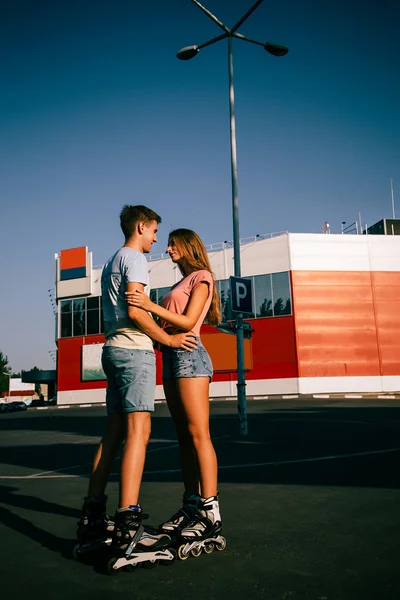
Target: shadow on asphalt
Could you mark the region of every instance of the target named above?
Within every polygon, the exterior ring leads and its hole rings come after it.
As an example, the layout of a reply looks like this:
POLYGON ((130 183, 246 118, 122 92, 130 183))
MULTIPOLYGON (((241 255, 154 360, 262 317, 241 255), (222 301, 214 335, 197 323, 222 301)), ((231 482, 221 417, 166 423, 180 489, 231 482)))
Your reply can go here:
MULTIPOLYGON (((220 465, 219 479, 222 484, 241 484, 364 487, 396 489, 400 488, 399 452, 400 442, 400 408, 387 407, 338 408, 322 408, 314 409, 281 409, 248 414, 249 436, 240 436, 236 415, 220 413, 212 416, 211 429, 220 465)), ((102 433, 105 420, 104 416, 84 414, 80 416, 57 414, 53 416, 30 416, 0 420, 0 430, 5 432, 2 436, 1 461, 9 473, 26 468, 36 472, 59 471, 61 475, 87 476, 97 443, 102 433), (85 438, 82 443, 62 442, 63 433, 85 438), (39 431, 52 442, 40 444, 39 431), (7 445, 7 433, 11 434, 7 445), (21 432, 17 437, 12 432, 21 432)), ((0 484, 0 521, 6 527, 16 531, 70 560, 75 540, 59 537, 38 527, 9 508, 26 509, 48 514, 79 519, 79 510, 22 493, 11 484, 0 484)), ((174 428, 170 416, 156 416, 152 420, 152 439, 146 461, 144 482, 180 482, 179 456, 174 428)), ((112 480, 117 480, 118 465, 116 460, 112 480)))
POLYGON ((13 512, 4 507, 0 506, 0 522, 7 527, 23 535, 32 539, 40 545, 45 547, 67 559, 72 560, 72 550, 76 542, 74 539, 67 539, 61 538, 47 531, 38 527, 28 520, 13 512))
MULTIPOLYGON (((248 415, 249 436, 240 436, 236 414, 214 415, 211 420, 211 431, 218 457, 220 469, 220 481, 224 483, 295 484, 383 487, 400 488, 400 476, 398 472, 396 451, 386 452, 400 446, 400 408, 340 408, 334 407, 315 410, 280 410, 248 415)), ((56 471, 60 475, 87 476, 96 446, 102 433, 105 420, 103 416, 83 416, 78 418, 65 415, 55 417, 21 418, 0 421, 0 428, 11 432, 20 430, 24 432, 15 445, 13 436, 9 445, 2 446, 0 462, 8 466, 7 473, 15 472, 11 467, 33 469, 36 474, 56 471), (66 433, 85 438, 81 443, 63 442, 58 433, 66 433), (45 432, 50 442, 46 444, 37 443, 37 431, 45 432)), ((155 416, 152 422, 152 436, 146 461, 144 481, 164 482, 181 480, 179 457, 174 428, 169 416, 155 416)), ((113 470, 115 479, 118 468, 117 460, 113 470)), ((58 514, 66 514, 61 506, 58 514)), ((47 512, 45 506, 39 509, 47 512)))

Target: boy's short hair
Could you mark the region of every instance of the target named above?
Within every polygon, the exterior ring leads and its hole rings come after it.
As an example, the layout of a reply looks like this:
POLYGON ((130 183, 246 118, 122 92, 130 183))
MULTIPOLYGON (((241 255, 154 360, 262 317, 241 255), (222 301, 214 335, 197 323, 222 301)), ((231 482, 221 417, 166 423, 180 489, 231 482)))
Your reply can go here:
POLYGON ((138 205, 134 206, 130 205, 124 205, 120 214, 120 222, 121 228, 126 238, 131 237, 138 222, 143 222, 147 223, 152 221, 156 221, 158 225, 162 220, 160 216, 153 210, 143 205, 138 205))

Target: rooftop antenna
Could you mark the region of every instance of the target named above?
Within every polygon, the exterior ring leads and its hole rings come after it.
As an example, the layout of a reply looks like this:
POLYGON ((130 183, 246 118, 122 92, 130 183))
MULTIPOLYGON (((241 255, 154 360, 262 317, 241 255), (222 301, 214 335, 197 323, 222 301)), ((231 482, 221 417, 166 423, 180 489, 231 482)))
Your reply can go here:
POLYGON ((391 185, 391 192, 392 210, 392 218, 394 219, 396 218, 395 215, 394 196, 393 187, 393 180, 391 177, 390 181, 391 185))

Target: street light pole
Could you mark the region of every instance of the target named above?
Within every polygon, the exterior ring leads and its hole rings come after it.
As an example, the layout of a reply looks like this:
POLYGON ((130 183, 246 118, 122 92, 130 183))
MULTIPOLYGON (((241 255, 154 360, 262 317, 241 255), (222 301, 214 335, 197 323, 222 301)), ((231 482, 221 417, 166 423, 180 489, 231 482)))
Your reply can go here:
MULTIPOLYGON (((228 56, 229 78, 230 132, 232 199, 233 231, 234 259, 234 273, 235 277, 241 277, 240 243, 239 222, 238 186, 237 175, 236 129, 234 105, 233 59, 232 46, 232 36, 228 36, 228 56)), ((237 367, 238 380, 237 385, 238 413, 241 435, 248 435, 247 410, 245 373, 244 348, 243 315, 239 312, 236 316, 237 367)))
MULTIPOLYGON (((229 100, 230 116, 230 139, 232 195, 233 238, 234 256, 234 277, 241 277, 239 218, 237 170, 236 135, 234 101, 233 64, 232 41, 233 37, 244 41, 263 46, 266 51, 275 56, 284 56, 289 51, 286 47, 268 42, 263 43, 252 39, 238 33, 237 30, 264 0, 257 0, 253 5, 231 29, 226 26, 197 0, 192 0, 202 11, 222 29, 224 33, 198 46, 194 45, 183 48, 177 53, 177 57, 182 60, 188 60, 195 57, 202 48, 213 44, 228 37, 229 100)), ((243 436, 248 434, 245 372, 244 349, 244 337, 243 314, 237 312, 236 319, 237 367, 238 381, 237 385, 238 411, 240 426, 240 432, 243 436)))

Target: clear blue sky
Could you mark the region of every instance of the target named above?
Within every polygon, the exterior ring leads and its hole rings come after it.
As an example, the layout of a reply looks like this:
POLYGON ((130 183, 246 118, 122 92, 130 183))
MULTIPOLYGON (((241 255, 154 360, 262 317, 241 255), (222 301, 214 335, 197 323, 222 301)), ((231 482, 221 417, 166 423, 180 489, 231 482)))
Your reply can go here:
MULTIPOLYGON (((123 243, 117 216, 124 203, 145 203, 163 216, 157 253, 164 250, 169 229, 182 225, 196 230, 207 244, 232 238, 228 105, 227 40, 203 50, 190 62, 177 61, 176 52, 183 46, 201 43, 221 32, 190 0, 134 2, 130 0, 6 1, 2 3, 0 25, 0 182, 0 245, 1 251, 0 350, 8 356, 12 370, 54 367, 48 351, 54 349, 54 320, 48 289, 54 288, 54 252, 86 244, 93 253, 95 265, 101 264, 123 243)), ((340 221, 354 222, 360 210, 364 224, 391 216, 390 178, 393 178, 396 203, 400 217, 400 115, 399 111, 400 7, 394 0, 265 1, 239 31, 257 39, 287 45, 291 52, 284 58, 271 57, 261 47, 234 40, 234 54, 241 237, 274 231, 319 232, 327 219, 333 232, 340 232, 340 221)), ((204 4, 229 26, 234 24, 253 2, 249 0, 204 0, 204 4)))

